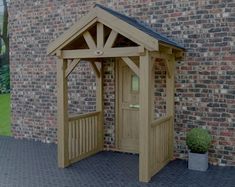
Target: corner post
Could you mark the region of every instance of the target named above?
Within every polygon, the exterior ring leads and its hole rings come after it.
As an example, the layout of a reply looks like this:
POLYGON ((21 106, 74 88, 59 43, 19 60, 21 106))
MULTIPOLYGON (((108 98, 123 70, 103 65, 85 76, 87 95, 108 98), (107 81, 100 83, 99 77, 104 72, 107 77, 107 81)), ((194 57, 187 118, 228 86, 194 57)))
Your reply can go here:
POLYGON ((150 173, 150 134, 151 112, 151 82, 152 64, 151 57, 148 51, 147 50, 144 56, 140 56, 140 120, 139 133, 140 131, 139 138, 139 180, 143 182, 149 182, 150 178, 151 178, 150 173))
POLYGON ((103 64, 104 63, 100 62, 100 77, 96 76, 96 110, 99 111, 100 111, 99 122, 99 135, 98 133, 99 141, 99 150, 102 151, 104 147, 104 116, 103 99, 103 64))
POLYGON ((170 126, 169 149, 169 153, 170 159, 173 159, 174 145, 174 102, 175 84, 175 59, 172 55, 167 59, 168 61, 168 65, 172 67, 170 67, 171 71, 171 76, 166 76, 166 112, 168 116, 172 116, 171 120, 170 121, 170 126))
POLYGON ((68 95, 67 82, 66 73, 67 63, 63 58, 62 60, 61 56, 57 63, 57 124, 58 130, 57 134, 58 142, 57 148, 58 160, 58 167, 63 168, 69 165, 68 148, 68 95))

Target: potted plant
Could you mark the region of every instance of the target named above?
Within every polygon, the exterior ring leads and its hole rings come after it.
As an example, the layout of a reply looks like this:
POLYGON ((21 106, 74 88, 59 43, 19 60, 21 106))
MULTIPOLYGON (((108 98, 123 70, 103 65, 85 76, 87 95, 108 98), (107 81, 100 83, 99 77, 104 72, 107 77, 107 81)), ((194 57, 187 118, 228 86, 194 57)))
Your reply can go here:
POLYGON ((208 168, 208 150, 211 144, 212 139, 211 136, 206 129, 198 128, 194 128, 189 132, 187 134, 186 139, 186 143, 189 149, 188 168, 194 170, 202 171, 206 171, 208 168))

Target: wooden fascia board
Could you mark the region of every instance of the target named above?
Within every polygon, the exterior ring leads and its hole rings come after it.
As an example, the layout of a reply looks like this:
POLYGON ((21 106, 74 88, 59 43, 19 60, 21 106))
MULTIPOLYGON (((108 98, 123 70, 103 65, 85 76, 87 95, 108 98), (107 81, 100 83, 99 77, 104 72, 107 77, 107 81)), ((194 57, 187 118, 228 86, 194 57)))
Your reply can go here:
POLYGON ((158 51, 159 49, 158 42, 159 41, 145 33, 131 25, 120 19, 101 9, 97 7, 97 15, 98 21, 109 27, 114 30, 133 41, 140 45, 145 47, 147 50, 152 51, 158 51))
POLYGON ((184 49, 176 47, 177 46, 172 45, 159 41, 159 45, 167 48, 172 48, 173 50, 182 51, 186 51, 184 49))
POLYGON ((97 18, 96 12, 96 8, 93 8, 88 14, 83 17, 69 29, 66 31, 60 36, 52 42, 49 45, 47 49, 47 54, 53 54, 56 50, 61 49, 81 34, 97 21, 96 16, 97 18))

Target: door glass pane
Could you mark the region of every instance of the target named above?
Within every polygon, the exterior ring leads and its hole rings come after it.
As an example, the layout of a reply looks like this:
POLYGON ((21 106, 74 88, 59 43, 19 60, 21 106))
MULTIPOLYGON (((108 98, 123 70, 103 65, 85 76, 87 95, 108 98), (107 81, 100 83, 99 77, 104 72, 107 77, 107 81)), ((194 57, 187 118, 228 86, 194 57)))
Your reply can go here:
POLYGON ((136 92, 140 91, 139 90, 139 77, 136 75, 132 75, 131 78, 132 79, 131 82, 131 91, 136 92))

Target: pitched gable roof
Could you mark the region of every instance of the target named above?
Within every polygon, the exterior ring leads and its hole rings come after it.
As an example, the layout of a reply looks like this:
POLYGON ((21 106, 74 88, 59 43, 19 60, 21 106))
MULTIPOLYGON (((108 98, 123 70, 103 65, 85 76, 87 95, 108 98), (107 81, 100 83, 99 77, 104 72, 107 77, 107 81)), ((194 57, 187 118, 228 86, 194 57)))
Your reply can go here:
POLYGON ((150 27, 147 25, 142 23, 136 19, 131 17, 129 17, 125 15, 111 9, 103 6, 99 4, 96 4, 95 7, 98 7, 121 19, 122 20, 138 29, 149 35, 153 37, 161 42, 168 44, 181 49, 185 49, 184 47, 171 39, 155 31, 150 27))
POLYGON ((61 49, 67 45, 85 31, 91 26, 95 24, 96 22, 100 22, 107 26, 140 45, 144 46, 147 49, 151 51, 158 51, 158 42, 163 43, 174 47, 179 49, 184 50, 184 47, 170 39, 155 31, 148 26, 141 23, 135 19, 124 15, 109 8, 103 6, 97 3, 92 10, 69 29, 63 34, 54 41, 50 43, 47 50, 48 54, 53 54, 56 50, 61 49))

